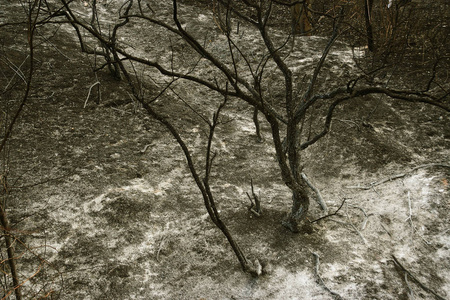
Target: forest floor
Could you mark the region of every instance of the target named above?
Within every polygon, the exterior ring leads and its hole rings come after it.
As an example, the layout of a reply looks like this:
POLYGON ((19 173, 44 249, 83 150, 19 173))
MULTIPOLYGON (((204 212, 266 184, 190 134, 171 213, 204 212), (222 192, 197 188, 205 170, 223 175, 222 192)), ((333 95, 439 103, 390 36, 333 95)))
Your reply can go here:
MULTIPOLYGON (((333 295, 319 282, 315 268, 328 289, 346 299, 410 299, 434 299, 433 294, 425 290, 401 269, 399 263, 425 286, 445 298, 450 297, 450 186, 450 116, 445 111, 416 104, 390 102, 379 97, 360 99, 337 111, 331 132, 304 153, 305 173, 321 193, 332 213, 345 203, 336 215, 312 224, 310 228, 295 235, 280 224, 291 205, 290 191, 282 182, 271 138, 269 125, 262 120, 263 142, 258 142, 254 130, 251 106, 232 99, 222 112, 227 121, 218 128, 214 145, 218 152, 212 174, 211 183, 224 221, 249 258, 264 261, 267 272, 256 278, 243 272, 225 238, 209 219, 200 194, 191 176, 181 149, 169 133, 129 98, 127 83, 113 79, 105 69, 94 75, 91 68, 92 58, 82 54, 67 27, 36 47, 37 65, 29 101, 20 117, 8 145, 9 182, 13 184, 7 200, 7 211, 22 255, 17 260, 20 276, 24 279, 35 274, 24 286, 25 300, 48 294, 57 299, 332 299, 333 295), (257 217, 248 211, 251 179, 262 202, 262 215, 257 217), (99 80, 101 98, 94 87, 88 99, 89 88, 99 80), (321 259, 317 267, 316 254, 321 259)), ((168 94, 156 106, 163 110, 169 101, 171 113, 185 116, 174 122, 182 131, 195 158, 203 156, 205 143, 204 129, 174 94, 168 94)), ((0 28, 3 45, 2 56, 19 66, 26 57, 26 37, 19 27, 0 28)), ((299 50, 304 57, 313 57, 325 40, 318 37, 303 37, 297 42, 309 45, 299 50)), ((344 45, 339 45, 330 57, 330 65, 344 65, 352 52, 344 45)), ((1 98, 3 111, 12 110, 19 101, 22 89, 1 98)), ((209 93, 200 90, 200 95, 188 99, 197 108, 207 107, 204 114, 209 116, 209 93)), ((173 88, 188 97, 194 92, 192 86, 180 81, 173 88)), ((325 215, 313 200, 308 219, 313 220, 325 215)), ((0 4, 1 11, 20 12, 20 7, 9 1, 0 4)), ((4 88, 11 78, 11 71, 4 71, 1 83, 4 88)), ((198 15, 196 8, 188 6, 185 15, 198 15)), ((164 49, 151 55, 163 56, 164 49)))

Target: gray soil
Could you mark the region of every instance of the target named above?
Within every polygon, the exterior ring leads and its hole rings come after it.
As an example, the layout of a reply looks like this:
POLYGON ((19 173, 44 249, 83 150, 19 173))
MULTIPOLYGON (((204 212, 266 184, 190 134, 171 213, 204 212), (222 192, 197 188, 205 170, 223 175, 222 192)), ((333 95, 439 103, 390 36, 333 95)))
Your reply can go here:
MULTIPOLYGON (((91 67, 93 58, 81 53, 70 27, 62 26, 58 31, 44 30, 37 39, 36 64, 30 99, 18 121, 7 149, 10 190, 7 200, 7 212, 16 238, 17 264, 22 280, 30 278, 23 286, 24 299, 37 299, 46 295, 52 299, 335 299, 317 278, 315 254, 320 257, 319 274, 327 288, 345 299, 411 299, 434 299, 433 294, 423 289, 394 262, 393 255, 422 284, 445 298, 450 297, 450 196, 450 115, 443 110, 418 104, 396 102, 379 96, 354 100, 337 110, 331 133, 304 152, 305 172, 322 194, 331 212, 337 211, 345 198, 345 203, 336 215, 315 223, 295 235, 280 225, 291 205, 290 192, 281 180, 268 124, 262 120, 263 142, 258 142, 254 130, 251 107, 232 98, 223 111, 223 124, 218 128, 213 148, 218 152, 210 181, 224 221, 249 258, 262 260, 267 272, 257 278, 243 272, 226 240, 209 219, 201 196, 190 174, 180 147, 168 132, 130 99, 127 83, 114 80, 106 70, 99 71, 96 78, 91 67), (257 217, 248 211, 251 179, 262 201, 262 215, 257 217), (100 81, 101 104, 94 103, 99 96, 95 87, 87 100, 89 87, 100 81)), ((175 121, 199 166, 205 153, 206 127, 197 114, 186 108, 185 101, 209 119, 221 97, 180 79, 154 106, 179 118, 175 121), (182 102, 175 93, 184 97, 182 102)), ((18 67, 26 58, 26 33, 17 27, 0 27, 2 76, 0 80, 2 90, 15 75, 5 62, 7 58, 18 67)), ((184 18, 199 36, 208 32, 212 49, 220 54, 222 37, 211 21, 210 12, 195 6, 183 6, 184 18)), ((152 55, 170 65, 170 45, 163 32, 150 32, 136 23, 134 35, 125 35, 130 46, 148 43, 152 55), (151 41, 164 43, 151 50, 151 41)), ((316 49, 322 49, 328 39, 317 37, 299 37, 290 58, 294 69, 311 68, 320 56, 316 49)), ((343 43, 335 47, 329 58, 324 84, 345 79, 354 69, 351 49, 343 43)), ((24 90, 19 81, 18 88, 0 98, 2 113, 14 110, 24 90)), ((148 79, 149 95, 157 95, 164 82, 154 70, 137 70, 148 79)), ((11 11, 9 17, 20 16, 21 8, 9 0, 0 4, 0 11, 11 11)), ((309 221, 325 215, 313 200, 309 221)), ((172 40, 174 51, 184 52, 187 61, 195 55, 172 40)), ((213 77, 214 70, 206 65, 195 70, 213 77)), ((243 45, 252 44, 251 35, 246 35, 243 45)), ((77 10, 88 9, 79 1, 77 10)))

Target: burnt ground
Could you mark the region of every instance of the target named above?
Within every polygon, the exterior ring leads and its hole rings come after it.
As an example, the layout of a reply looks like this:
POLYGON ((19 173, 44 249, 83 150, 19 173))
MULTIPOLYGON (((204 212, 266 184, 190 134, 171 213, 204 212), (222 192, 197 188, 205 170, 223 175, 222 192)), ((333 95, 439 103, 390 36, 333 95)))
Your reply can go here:
MULTIPOLYGON (((304 153, 305 172, 319 190, 333 213, 346 198, 346 202, 337 215, 313 224, 309 230, 293 234, 280 225, 290 206, 290 192, 282 183, 267 124, 262 122, 264 142, 257 142, 251 118, 252 108, 232 99, 222 113, 227 121, 218 128, 215 146, 218 152, 211 181, 223 218, 247 255, 261 260, 267 267, 267 273, 256 279, 242 272, 227 242, 209 219, 179 146, 167 131, 130 100, 127 83, 114 80, 106 70, 93 74, 91 58, 79 52, 77 43, 63 29, 49 39, 40 38, 36 52, 36 68, 29 100, 17 123, 2 163, 8 162, 10 193, 5 199, 19 257, 17 263, 22 278, 33 277, 23 285, 25 300, 47 295, 57 299, 333 299, 332 295, 316 280, 313 252, 320 256, 319 273, 327 287, 346 299, 409 299, 411 291, 416 299, 433 299, 433 295, 421 288, 394 263, 392 254, 423 284, 447 299, 450 291, 449 186, 449 115, 442 110, 418 104, 392 102, 380 97, 369 97, 346 104, 337 111, 331 133, 304 153), (262 200, 263 215, 258 218, 247 211, 251 178, 262 200), (399 174, 405 175, 367 189, 356 188, 399 174), (100 103, 96 105, 97 91, 94 87, 84 108, 90 86, 98 80, 100 84, 100 103), (437 165, 413 169, 428 164, 437 165)), ((0 28, 2 43, 2 86, 6 87, 11 77, 18 87, 2 95, 2 119, 5 112, 14 110, 23 92, 23 85, 7 65, 6 58, 18 66, 26 59, 26 38, 21 27, 0 28)), ((204 128, 182 102, 172 95, 167 95, 155 107, 183 117, 175 121, 186 139, 195 158, 200 158, 205 149, 204 128)), ((210 95, 201 90, 193 104, 202 108, 210 95)), ((313 202, 309 218, 314 219, 324 215, 313 202)), ((178 88, 190 94, 192 87, 179 83, 178 88)), ((8 1, 2 8, 15 9, 8 1)), ((309 40, 313 49, 315 39, 309 40)))

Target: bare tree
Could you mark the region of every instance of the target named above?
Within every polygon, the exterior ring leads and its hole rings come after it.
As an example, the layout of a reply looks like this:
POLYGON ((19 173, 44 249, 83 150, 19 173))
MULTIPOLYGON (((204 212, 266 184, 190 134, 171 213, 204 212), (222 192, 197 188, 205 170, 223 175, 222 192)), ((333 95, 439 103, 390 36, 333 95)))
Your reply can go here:
MULTIPOLYGON (((322 139, 330 130, 335 110, 354 99, 370 95, 385 95, 384 99, 416 103, 422 103, 449 111, 447 90, 438 80, 438 74, 449 58, 436 57, 428 78, 423 87, 415 88, 398 86, 394 88, 386 82, 377 78, 378 74, 387 70, 391 66, 388 60, 369 56, 367 60, 359 60, 360 70, 348 78, 344 78, 333 85, 328 84, 321 77, 333 47, 339 38, 350 38, 348 33, 353 28, 347 11, 349 7, 345 5, 335 5, 334 9, 323 13, 330 25, 328 37, 319 60, 311 70, 298 73, 289 64, 291 34, 287 34, 281 39, 272 32, 273 10, 280 6, 286 8, 286 2, 273 0, 259 1, 248 0, 238 1, 218 1, 222 4, 220 29, 224 36, 223 49, 227 49, 225 57, 208 48, 206 37, 201 37, 187 25, 189 20, 184 19, 178 1, 173 0, 171 7, 159 6, 171 11, 171 20, 167 16, 167 11, 157 12, 154 7, 141 1, 127 0, 119 11, 120 17, 109 35, 105 35, 88 20, 84 19, 71 5, 71 1, 61 0, 65 17, 78 34, 82 31, 105 47, 112 58, 110 64, 117 64, 132 88, 134 97, 140 102, 149 114, 166 126, 181 146, 194 179, 202 194, 208 212, 213 222, 226 236, 244 269, 259 274, 258 262, 251 267, 220 218, 209 185, 210 170, 215 156, 211 151, 215 127, 219 124, 219 114, 227 99, 232 98, 247 103, 268 122, 281 176, 285 184, 292 192, 292 207, 282 225, 297 233, 308 213, 310 202, 307 183, 301 174, 304 164, 302 152, 322 139), (167 85, 156 95, 162 95, 175 80, 185 80, 221 95, 223 100, 217 104, 212 119, 203 120, 209 127, 203 180, 198 174, 196 165, 192 158, 188 147, 172 121, 178 116, 167 116, 157 110, 154 105, 155 98, 147 99, 139 89, 142 80, 132 74, 138 66, 150 67, 157 70, 169 79, 167 85), (156 28, 163 29, 169 36, 198 54, 191 65, 184 65, 190 61, 172 52, 170 64, 166 65, 130 49, 137 48, 140 44, 129 45, 119 39, 119 34, 133 35, 133 22, 149 29, 156 28), (238 42, 240 37, 251 30, 258 32, 258 42, 262 50, 256 54, 238 42), (213 69, 213 75, 203 74, 200 65, 213 69), (278 89, 280 97, 272 98, 269 92, 274 89, 278 89)), ((87 52, 89 42, 84 35, 77 34, 83 50, 87 52)))
MULTIPOLYGON (((17 257, 15 253, 15 245, 16 241, 11 228, 6 208, 10 185, 8 181, 8 175, 9 171, 8 167, 9 153, 7 145, 19 117, 22 112, 25 105, 29 98, 34 71, 34 40, 37 23, 41 9, 42 1, 36 0, 23 5, 27 18, 26 22, 27 26, 28 55, 26 59, 28 62, 28 71, 26 75, 12 65, 8 66, 13 70, 13 77, 21 78, 25 84, 21 101, 13 114, 10 118, 7 111, 2 112, 2 116, 7 116, 2 121, 4 129, 0 145, 0 154, 2 155, 0 181, 0 222, 2 227, 5 243, 5 247, 7 254, 7 261, 9 265, 9 270, 12 280, 12 289, 4 293, 7 298, 11 293, 15 294, 16 299, 22 299, 22 285, 17 267, 16 261, 17 257)), ((5 85, 2 95, 13 89, 15 85, 11 84, 12 78, 9 85, 5 85)))
POLYGON ((365 20, 366 26, 366 30, 368 42, 368 49, 373 52, 375 50, 373 32, 372 20, 372 16, 373 0, 365 0, 364 5, 365 20))
MULTIPOLYGON (((9 206, 13 203, 14 194, 17 190, 39 185, 44 182, 29 182, 21 184, 23 174, 17 175, 11 165, 12 158, 16 153, 12 142, 12 138, 20 125, 22 116, 26 107, 32 101, 31 97, 36 79, 36 71, 39 65, 36 53, 37 44, 39 44, 39 27, 49 23, 51 18, 49 14, 47 0, 34 0, 30 1, 20 1, 19 4, 24 13, 24 20, 0 23, 1 30, 13 27, 24 29, 25 34, 17 36, 14 40, 14 47, 3 45, 0 54, 0 68, 2 68, 2 84, 0 92, 0 124, 1 130, 0 143, 0 221, 3 242, 1 249, 2 260, 0 264, 3 275, 1 283, 3 289, 2 300, 14 295, 15 299, 32 298, 47 298, 51 296, 57 296, 54 290, 48 287, 51 283, 48 274, 43 275, 44 280, 43 287, 37 290, 30 291, 27 286, 32 279, 36 280, 34 284, 35 289, 38 276, 43 273, 47 266, 52 265, 37 250, 30 248, 24 240, 24 236, 28 239, 29 233, 20 232, 17 225, 18 221, 10 212, 9 206), (30 269, 30 259, 25 266, 21 261, 30 257, 34 258, 33 262, 37 264, 36 269, 30 269), (23 51, 19 50, 23 46, 23 51)), ((47 245, 41 247, 46 250, 47 245)))

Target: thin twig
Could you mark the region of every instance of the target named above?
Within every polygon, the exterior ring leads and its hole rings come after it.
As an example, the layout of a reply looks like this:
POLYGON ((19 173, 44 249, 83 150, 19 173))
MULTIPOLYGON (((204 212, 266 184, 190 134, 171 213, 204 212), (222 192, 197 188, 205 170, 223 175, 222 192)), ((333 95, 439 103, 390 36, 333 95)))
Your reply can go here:
POLYGON ((144 154, 151 145, 152 144, 148 144, 146 145, 145 145, 143 149, 138 151, 138 153, 143 154, 144 154))
POLYGON ((361 225, 361 230, 364 230, 367 224, 368 218, 368 216, 365 216, 365 218, 362 224, 361 225))
POLYGON ((257 216, 260 217, 261 213, 260 199, 259 198, 255 193, 252 179, 251 180, 251 187, 252 197, 250 196, 248 192, 246 192, 247 195, 251 203, 249 210, 250 211, 257 216), (254 203, 253 201, 254 198, 254 203), (253 208, 254 207, 256 208, 253 208))
POLYGON ((329 292, 330 294, 334 296, 335 299, 342 299, 342 297, 337 293, 328 288, 325 284, 319 273, 320 256, 317 253, 311 252, 314 257, 315 263, 314 271, 317 278, 316 282, 322 286, 323 286, 325 290, 329 292))
POLYGON ((379 196, 380 196, 380 193, 374 188, 376 187, 371 186, 373 187, 371 187, 374 192, 379 196))
POLYGON ((366 245, 367 243, 367 242, 363 235, 361 233, 352 222, 351 223, 350 217, 348 213, 348 204, 347 206, 346 215, 349 222, 347 224, 351 226, 357 233, 361 238, 366 245))
POLYGON ((387 230, 383 224, 383 223, 380 222, 381 227, 383 228, 390 237, 392 237, 392 234, 387 230))
MULTIPOLYGON (((414 234, 416 231, 416 229, 413 223, 412 216, 412 203, 410 193, 410 191, 409 190, 407 194, 408 202, 409 214, 407 218, 406 217, 405 222, 409 220, 410 226, 411 224, 412 233, 414 234)), ((417 232, 417 233, 419 236, 427 246, 429 246, 433 247, 429 241, 428 241, 421 235, 417 232)))
POLYGON ((412 206, 411 202, 410 191, 408 191, 407 196, 408 200, 409 212, 408 218, 404 221, 406 221, 410 220, 409 221, 411 225, 411 227, 414 233, 414 229, 415 229, 413 224, 412 217, 412 206))
POLYGON ((398 174, 384 179, 376 182, 373 182, 365 186, 346 186, 346 188, 357 189, 361 189, 366 190, 371 189, 374 187, 390 181, 392 181, 396 179, 405 177, 409 172, 408 173, 398 174))
POLYGON ((113 107, 110 108, 113 110, 115 110, 125 114, 131 114, 131 115, 134 113, 120 109, 113 107))
POLYGON ((330 217, 337 214, 339 210, 343 207, 344 204, 347 199, 345 197, 344 199, 340 206, 334 213, 330 214, 327 215, 319 218, 310 222, 310 223, 314 223, 326 218, 330 217))
POLYGON ((57 47, 52 43, 52 41, 51 43, 49 38, 45 38, 40 32, 39 35, 45 39, 45 43, 47 43, 54 48, 57 52, 63 56, 68 60, 71 61, 72 59, 65 54, 57 47))
POLYGON ((334 219, 330 219, 330 220, 339 224, 343 224, 342 225, 353 227, 351 228, 360 236, 364 243, 367 244, 367 242, 363 235, 361 234, 353 224, 346 222, 341 221, 334 219))
POLYGON ((432 294, 437 298, 435 299, 444 300, 446 299, 435 292, 420 282, 415 276, 411 274, 411 272, 406 269, 398 260, 393 254, 392 257, 394 260, 394 261, 401 269, 406 274, 414 281, 424 290, 432 294))
POLYGON ((361 225, 361 230, 364 230, 366 226, 368 221, 368 217, 374 215, 372 214, 367 214, 364 209, 358 206, 351 205, 351 207, 359 209, 361 212, 362 210, 363 216, 364 214, 364 219, 361 225))
POLYGON ((408 274, 405 272, 404 276, 405 282, 408 288, 409 292, 409 297, 410 299, 414 299, 414 294, 412 289, 410 285, 409 286, 408 278, 408 274))
POLYGON ((450 165, 445 163, 432 163, 428 164, 422 165, 415 167, 409 171, 401 174, 394 175, 384 179, 374 182, 368 184, 368 185, 363 186, 357 185, 359 186, 348 186, 345 188, 356 189, 361 189, 366 190, 371 189, 374 187, 396 179, 402 178, 415 171, 419 169, 433 167, 441 167, 450 168, 450 165))
POLYGON ((36 100, 47 100, 54 96, 55 92, 53 92, 49 95, 44 97, 29 97, 29 99, 36 100))
POLYGON ((339 121, 346 124, 349 124, 349 126, 353 126, 352 125, 356 127, 358 131, 360 131, 360 127, 359 126, 356 122, 352 120, 340 119, 335 118, 334 120, 339 121))
POLYGON ((156 258, 157 262, 161 261, 159 260, 159 256, 165 241, 166 237, 165 235, 161 240, 156 254, 156 258))
POLYGON ((361 238, 363 240, 364 244, 367 244, 367 241, 360 231, 359 231, 353 223, 348 223, 356 232, 361 238))
POLYGON ((16 75, 22 79, 22 80, 25 84, 27 83, 26 76, 21 70, 21 68, 26 61, 29 57, 29 55, 27 55, 23 62, 17 67, 15 64, 6 57, 5 56, 6 62, 5 62, 11 70, 15 73, 8 82, 9 83, 5 86, 4 91, 6 91, 9 87, 9 86, 15 77, 16 75))
POLYGON ((86 106, 90 96, 92 88, 97 85, 101 83, 98 81, 96 82, 89 87, 89 91, 84 104, 83 108, 86 108, 86 106))

